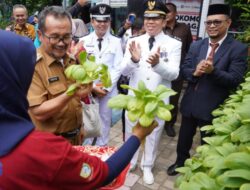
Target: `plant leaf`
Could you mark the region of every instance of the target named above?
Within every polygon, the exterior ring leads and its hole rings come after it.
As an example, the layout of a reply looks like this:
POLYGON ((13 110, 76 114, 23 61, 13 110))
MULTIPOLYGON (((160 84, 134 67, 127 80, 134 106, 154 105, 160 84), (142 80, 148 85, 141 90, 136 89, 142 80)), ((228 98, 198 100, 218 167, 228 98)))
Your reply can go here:
POLYGON ((121 94, 120 94, 116 96, 111 98, 112 99, 109 99, 108 103, 108 107, 118 109, 126 109, 127 107, 128 101, 133 97, 125 95, 121 94))
POLYGON ((144 110, 146 114, 151 114, 156 110, 158 103, 158 101, 151 101, 147 103, 145 107, 145 110, 144 110))
POLYGON ((75 84, 73 84, 69 86, 66 92, 67 95, 70 96, 74 95, 75 92, 77 88, 77 85, 75 84))
POLYGON ((138 90, 143 91, 148 90, 146 87, 145 83, 144 82, 140 80, 138 83, 138 90))
POLYGON ((250 126, 249 124, 247 125, 243 125, 237 129, 233 132, 231 134, 231 138, 232 142, 240 142, 244 143, 246 142, 250 142, 250 126))
POLYGON ((127 114, 129 115, 127 115, 130 121, 132 122, 136 122, 139 118, 142 113, 140 110, 136 110, 134 111, 128 111, 127 114))
POLYGON ((83 65, 85 70, 88 72, 94 72, 98 67, 98 65, 94 62, 87 59, 84 63, 83 65))
POLYGON ((159 95, 158 96, 159 101, 160 100, 164 99, 168 97, 176 94, 176 92, 172 91, 166 91, 168 92, 164 92, 159 95))
POLYGON ((156 113, 157 117, 161 119, 166 121, 170 121, 172 117, 171 114, 171 112, 167 109, 165 107, 161 107, 161 106, 157 108, 156 113))
POLYGON ((144 114, 140 117, 139 122, 142 127, 149 127, 152 123, 154 119, 154 117, 144 114))
POLYGON ((82 65, 86 62, 87 58, 87 52, 85 51, 81 51, 79 54, 79 60, 81 65, 82 65))
POLYGON ((250 188, 250 183, 246 183, 242 185, 241 184, 240 190, 249 190, 250 188))

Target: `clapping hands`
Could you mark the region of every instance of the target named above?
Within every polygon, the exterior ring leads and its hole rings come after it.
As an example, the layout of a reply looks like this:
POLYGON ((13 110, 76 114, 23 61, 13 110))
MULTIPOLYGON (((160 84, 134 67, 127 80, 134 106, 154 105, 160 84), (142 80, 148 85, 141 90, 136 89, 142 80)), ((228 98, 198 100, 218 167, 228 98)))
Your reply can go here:
POLYGON ((209 74, 214 70, 213 62, 212 61, 208 59, 209 60, 201 60, 197 66, 196 65, 196 69, 194 73, 193 74, 193 75, 198 77, 203 75, 204 73, 209 74))
POLYGON ((141 49, 140 44, 136 44, 135 41, 132 41, 129 45, 129 50, 131 54, 131 60, 136 63, 138 63, 140 61, 141 55, 141 49))

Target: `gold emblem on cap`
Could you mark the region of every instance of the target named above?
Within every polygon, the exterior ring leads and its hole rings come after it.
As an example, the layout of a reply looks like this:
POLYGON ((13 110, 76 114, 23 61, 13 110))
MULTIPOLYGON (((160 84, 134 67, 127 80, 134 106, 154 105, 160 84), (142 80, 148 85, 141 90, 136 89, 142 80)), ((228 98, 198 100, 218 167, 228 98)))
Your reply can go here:
POLYGON ((106 7, 99 7, 99 12, 102 14, 104 14, 106 10, 106 7))
POLYGON ((148 8, 149 10, 153 10, 155 6, 155 1, 148 1, 148 8))

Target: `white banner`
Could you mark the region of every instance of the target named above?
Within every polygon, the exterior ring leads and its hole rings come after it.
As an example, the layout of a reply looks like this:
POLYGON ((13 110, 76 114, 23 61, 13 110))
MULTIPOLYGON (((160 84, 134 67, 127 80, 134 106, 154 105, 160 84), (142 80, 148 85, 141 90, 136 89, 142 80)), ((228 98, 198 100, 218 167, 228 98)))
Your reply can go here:
POLYGON ((189 25, 194 39, 198 38, 197 37, 197 31, 199 26, 200 16, 199 17, 202 0, 168 0, 165 2, 170 2, 174 3, 177 7, 177 18, 178 22, 180 22, 185 23, 189 25))
POLYGON ((110 6, 113 7, 127 7, 127 0, 110 0, 110 6))
POLYGON ((109 5, 113 8, 118 7, 127 7, 127 0, 91 0, 91 3, 95 4, 104 3, 109 5))

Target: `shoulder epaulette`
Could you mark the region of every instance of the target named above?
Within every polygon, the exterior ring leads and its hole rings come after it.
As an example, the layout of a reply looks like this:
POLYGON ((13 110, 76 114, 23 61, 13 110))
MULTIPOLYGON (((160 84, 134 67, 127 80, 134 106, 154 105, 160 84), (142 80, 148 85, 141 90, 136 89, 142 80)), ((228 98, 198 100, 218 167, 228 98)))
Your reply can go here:
POLYGON ((178 37, 170 34, 165 33, 165 35, 166 35, 179 41, 180 41, 182 40, 178 37))
POLYGON ((141 36, 144 34, 139 34, 141 35, 131 36, 130 35, 129 39, 141 36))
POLYGON ((119 39, 121 38, 112 33, 110 33, 111 35, 119 39))
POLYGON ((181 38, 177 37, 178 36, 173 36, 173 38, 179 41, 181 41, 181 38))

